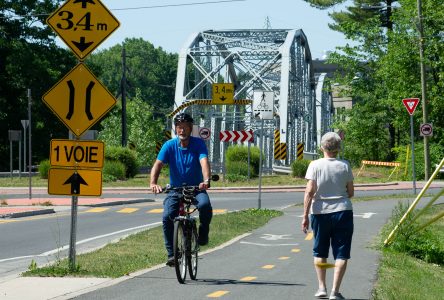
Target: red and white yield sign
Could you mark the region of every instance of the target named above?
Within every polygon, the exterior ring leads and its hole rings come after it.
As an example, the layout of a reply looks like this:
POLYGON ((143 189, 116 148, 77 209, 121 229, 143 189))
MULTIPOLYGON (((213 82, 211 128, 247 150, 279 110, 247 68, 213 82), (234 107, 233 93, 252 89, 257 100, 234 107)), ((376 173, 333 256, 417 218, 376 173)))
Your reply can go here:
POLYGON ((248 142, 253 142, 254 140, 253 130, 243 130, 241 131, 220 131, 219 138, 220 136, 220 141, 225 142, 243 142, 247 141, 248 142))
POLYGON ((414 115, 413 114, 419 102, 419 99, 417 98, 407 98, 402 100, 403 103, 410 115, 414 115))

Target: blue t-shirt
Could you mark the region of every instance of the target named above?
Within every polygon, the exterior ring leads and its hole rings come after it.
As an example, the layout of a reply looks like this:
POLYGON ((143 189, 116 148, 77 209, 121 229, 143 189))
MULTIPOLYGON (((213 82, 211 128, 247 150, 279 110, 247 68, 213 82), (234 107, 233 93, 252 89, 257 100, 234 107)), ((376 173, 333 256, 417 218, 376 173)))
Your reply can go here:
POLYGON ((170 184, 174 187, 179 187, 183 185, 199 185, 203 180, 202 169, 200 164, 200 160, 208 156, 207 147, 202 139, 190 136, 189 146, 186 149, 181 147, 179 138, 175 138, 167 141, 162 147, 157 157, 158 160, 165 164, 169 164, 170 174, 170 184))

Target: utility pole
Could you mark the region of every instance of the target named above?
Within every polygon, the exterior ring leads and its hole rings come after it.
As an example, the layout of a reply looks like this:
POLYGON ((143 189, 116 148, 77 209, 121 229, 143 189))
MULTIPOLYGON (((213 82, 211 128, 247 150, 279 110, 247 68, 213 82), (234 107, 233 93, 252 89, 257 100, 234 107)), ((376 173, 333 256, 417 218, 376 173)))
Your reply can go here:
MULTIPOLYGON (((424 37, 422 17, 422 0, 417 0, 418 20, 419 45, 420 59, 421 84, 422 100, 423 123, 428 123, 428 111, 427 102, 428 104, 426 89, 426 74, 424 58, 424 37)), ((428 136, 424 136, 424 153, 425 175, 425 180, 429 180, 430 170, 430 156, 428 136)))
POLYGON ((121 90, 122 112, 121 120, 122 122, 122 130, 121 143, 122 147, 126 147, 127 143, 127 130, 126 123, 127 125, 126 118, 126 52, 124 44, 123 43, 122 52, 122 69, 121 90))
POLYGON ((29 199, 33 198, 32 197, 32 173, 31 175, 32 167, 32 133, 31 108, 32 104, 31 89, 27 89, 28 105, 28 119, 29 123, 28 146, 28 161, 29 167, 28 165, 29 185, 29 199))

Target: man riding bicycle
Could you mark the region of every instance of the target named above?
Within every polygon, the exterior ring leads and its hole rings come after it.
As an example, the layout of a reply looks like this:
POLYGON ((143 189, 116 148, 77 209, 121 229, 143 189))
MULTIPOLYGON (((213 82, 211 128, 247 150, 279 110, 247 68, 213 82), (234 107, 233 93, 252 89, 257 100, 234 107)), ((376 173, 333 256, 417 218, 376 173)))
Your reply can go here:
MULTIPOLYGON (((199 187, 196 198, 200 221, 198 242, 200 246, 208 243, 209 226, 212 218, 212 208, 209 197, 206 191, 210 186, 210 165, 208 159, 208 152, 205 144, 202 139, 191 136, 193 125, 193 120, 191 116, 185 113, 179 113, 174 119, 176 138, 169 140, 163 145, 151 170, 150 188, 154 193, 158 193, 162 192, 162 187, 157 183, 160 172, 164 164, 168 164, 170 172, 170 184, 174 187, 180 187, 184 185, 194 185, 199 187)), ((164 200, 163 226, 165 246, 167 251, 168 257, 166 264, 169 266, 174 266, 173 245, 174 219, 179 215, 179 198, 181 195, 171 191, 164 200)))

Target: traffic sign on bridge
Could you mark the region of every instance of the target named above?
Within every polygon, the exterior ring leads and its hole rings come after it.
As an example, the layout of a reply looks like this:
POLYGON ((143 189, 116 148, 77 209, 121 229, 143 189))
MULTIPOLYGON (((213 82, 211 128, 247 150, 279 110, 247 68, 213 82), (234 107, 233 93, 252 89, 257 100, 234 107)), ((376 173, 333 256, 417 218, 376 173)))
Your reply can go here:
POLYGON ((244 130, 242 131, 220 131, 219 138, 220 136, 220 141, 225 142, 243 142, 247 141, 248 142, 253 142, 254 140, 253 130, 244 130))
POLYGON ((82 62, 73 69, 43 96, 43 101, 76 136, 79 137, 105 115, 116 103, 116 99, 89 70, 82 62))
POLYGON ((112 33, 120 26, 119 22, 101 2, 100 0, 68 0, 52 14, 48 18, 46 22, 59 36, 81 61, 95 49, 112 33))
POLYGON ((218 83, 212 85, 212 104, 234 104, 234 84, 230 83, 218 83))

